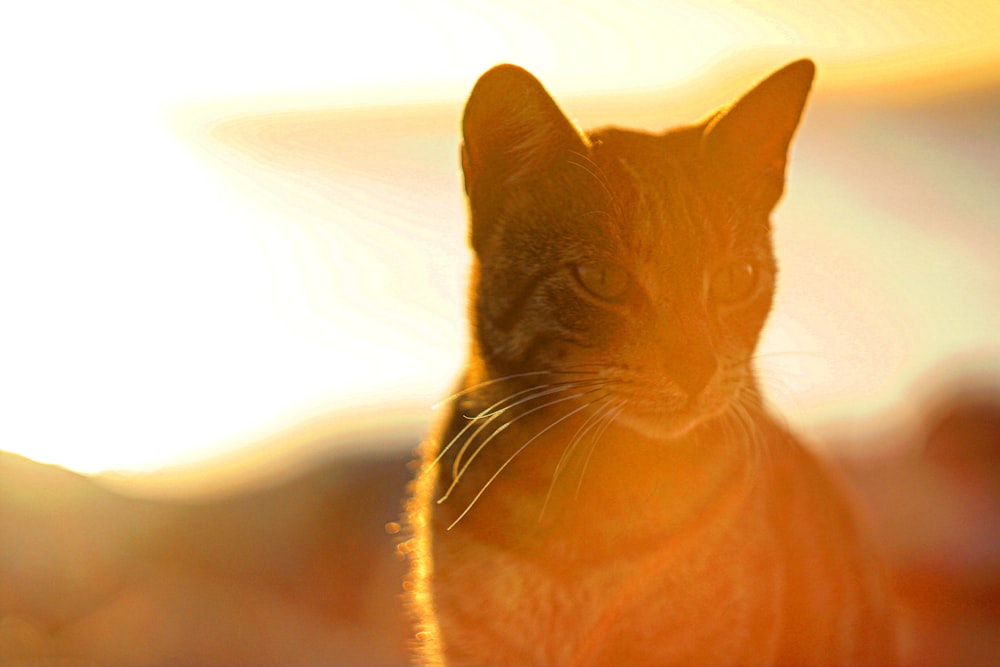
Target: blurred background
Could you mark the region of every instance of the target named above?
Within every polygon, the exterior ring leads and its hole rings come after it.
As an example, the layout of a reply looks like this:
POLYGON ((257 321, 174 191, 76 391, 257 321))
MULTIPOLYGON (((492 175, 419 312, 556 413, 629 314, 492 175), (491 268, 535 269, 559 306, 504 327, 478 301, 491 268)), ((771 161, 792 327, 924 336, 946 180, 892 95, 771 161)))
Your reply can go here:
POLYGON ((0 47, 4 61, 0 292, 4 324, 0 334, 1 447, 81 471, 144 470, 204 459, 335 408, 427 407, 445 391, 464 354, 465 219, 457 157, 458 124, 464 99, 478 75, 497 62, 515 62, 533 71, 583 126, 612 123, 658 129, 699 119, 790 59, 807 56, 819 63, 817 86, 794 150, 787 198, 775 216, 783 283, 763 354, 776 401, 792 420, 876 414, 900 404, 909 386, 958 358, 995 372, 1000 310, 1000 195, 997 188, 997 82, 1000 77, 1000 7, 991 2, 756 2, 575 2, 548 8, 529 2, 373 2, 336 10, 319 3, 176 3, 155 7, 121 3, 38 3, 5 10, 0 47))
MULTIPOLYGON (((989 664, 997 647, 986 640, 1000 615, 997 388, 1000 376, 1000 4, 993 2, 814 2, 746 1, 571 3, 376 0, 347 7, 318 2, 28 3, 1 10, 2 103, 0 107, 0 449, 83 473, 112 473, 101 479, 149 494, 205 493, 225 478, 256 479, 293 461, 324 461, 341 444, 414 443, 430 419, 430 406, 446 393, 465 353, 465 211, 457 159, 461 108, 477 76, 497 62, 515 62, 534 72, 582 127, 616 124, 656 130, 700 119, 791 59, 811 56, 819 66, 817 83, 793 149, 787 194, 774 217, 781 272, 777 301, 760 350, 761 373, 772 404, 817 447, 837 459, 908 583, 910 599, 926 599, 908 639, 944 626, 952 629, 939 643, 989 664), (969 582, 938 574, 976 572, 969 582), (955 615, 952 601, 976 598, 955 615)), ((14 487, 30 468, 0 467, 0 499, 14 487)), ((0 658, 5 637, 0 603, 0 658)))

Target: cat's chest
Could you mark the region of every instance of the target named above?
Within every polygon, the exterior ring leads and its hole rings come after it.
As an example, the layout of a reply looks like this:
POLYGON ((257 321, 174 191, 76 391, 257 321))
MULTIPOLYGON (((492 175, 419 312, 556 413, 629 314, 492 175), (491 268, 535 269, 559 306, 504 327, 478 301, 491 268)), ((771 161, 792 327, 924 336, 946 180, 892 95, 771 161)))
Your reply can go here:
POLYGON ((780 596, 781 580, 765 538, 756 546, 743 544, 738 556, 728 530, 701 540, 696 551, 672 542, 666 535, 658 546, 637 553, 625 550, 615 558, 575 566, 570 558, 527 556, 475 542, 455 544, 436 553, 438 568, 434 594, 439 603, 441 626, 457 665, 466 654, 470 665, 488 654, 494 664, 605 664, 611 655, 620 658, 638 645, 657 652, 631 656, 634 662, 683 661, 692 654, 727 661, 742 653, 747 635, 768 636, 778 620, 775 602, 780 596), (724 636, 707 647, 701 645, 704 638, 724 636), (656 639, 667 636, 676 638, 668 647, 656 639))

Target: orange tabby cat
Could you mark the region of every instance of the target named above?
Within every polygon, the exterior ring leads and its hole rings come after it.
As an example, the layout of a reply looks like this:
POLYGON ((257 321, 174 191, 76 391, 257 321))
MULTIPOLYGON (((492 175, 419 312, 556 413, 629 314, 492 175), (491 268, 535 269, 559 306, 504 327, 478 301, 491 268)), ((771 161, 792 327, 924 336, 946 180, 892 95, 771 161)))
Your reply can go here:
POLYGON ((696 125, 655 134, 611 128, 581 134, 529 72, 507 64, 488 71, 473 89, 465 111, 462 159, 470 210, 474 265, 471 289, 472 350, 460 389, 422 451, 422 463, 409 506, 412 607, 417 618, 420 662, 452 665, 595 665, 878 664, 892 661, 890 621, 878 566, 863 542, 846 504, 822 468, 762 407, 752 368, 755 345, 771 306, 776 274, 768 217, 783 192, 785 160, 815 72, 812 62, 803 59, 778 70, 735 103, 696 125))

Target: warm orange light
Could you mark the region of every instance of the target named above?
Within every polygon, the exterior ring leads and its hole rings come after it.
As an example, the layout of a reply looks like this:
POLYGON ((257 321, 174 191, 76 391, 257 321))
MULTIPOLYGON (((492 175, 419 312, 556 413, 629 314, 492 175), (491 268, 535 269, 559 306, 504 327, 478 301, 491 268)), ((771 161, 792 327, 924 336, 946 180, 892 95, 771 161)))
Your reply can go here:
MULTIPOLYGON (((779 214, 779 251, 792 268, 811 239, 797 234, 795 222, 822 214, 851 221, 854 233, 868 214, 876 231, 881 220, 845 181, 824 172, 823 162, 854 159, 844 147, 822 145, 820 119, 825 101, 855 89, 892 100, 994 80, 1000 60, 1000 3, 711 2, 686 5, 588 0, 559 8, 536 2, 455 2, 355 4, 350 11, 308 4, 267 12, 240 4, 182 4, 156 17, 124 4, 133 32, 94 12, 54 18, 28 6, 18 9, 17 31, 2 47, 10 62, 24 63, 5 85, 4 126, 15 129, 5 144, 0 259, 5 309, 0 362, 0 447, 88 471, 117 467, 144 468, 195 458, 332 407, 400 400, 433 402, 463 356, 464 210, 456 161, 457 119, 464 96, 479 73, 497 62, 512 61, 531 68, 582 121, 659 127, 699 117, 784 59, 809 55, 821 65, 815 109, 808 111, 788 197, 779 214), (168 120, 201 150, 215 151, 208 170, 167 130, 168 120), (373 112, 369 107, 435 101, 444 104, 433 112, 373 112), (584 93, 601 97, 605 106, 569 106, 584 93), (330 109, 365 109, 353 117, 330 109)), ((927 329, 942 312, 956 331, 910 347, 892 337, 890 324, 926 306, 906 295, 920 275, 908 264, 872 303, 847 302, 856 315, 834 314, 837 338, 862 322, 883 332, 874 344, 892 348, 887 361, 870 374, 894 373, 961 345, 976 345, 998 316, 982 305, 997 277, 987 261, 996 234, 972 224, 985 258, 963 263, 966 245, 905 232, 905 221, 918 207, 889 224, 903 236, 851 236, 828 241, 815 266, 851 255, 891 265, 896 253, 927 253, 928 263, 957 262, 969 271, 920 289, 936 306, 918 321, 927 329)), ((960 180, 975 147, 897 139, 914 170, 881 185, 906 189, 926 166, 919 188, 944 188, 967 203, 987 191, 960 180)), ((800 359, 802 373, 776 372, 793 396, 862 390, 864 381, 832 389, 844 367, 823 370, 800 359)), ((806 348, 817 332, 790 319, 776 321, 768 351, 806 348)), ((883 275, 861 273, 854 283, 816 281, 819 289, 860 289, 883 275)), ((802 293, 787 293, 787 307, 809 312, 802 293)), ((854 358, 852 349, 838 349, 826 365, 854 358)))

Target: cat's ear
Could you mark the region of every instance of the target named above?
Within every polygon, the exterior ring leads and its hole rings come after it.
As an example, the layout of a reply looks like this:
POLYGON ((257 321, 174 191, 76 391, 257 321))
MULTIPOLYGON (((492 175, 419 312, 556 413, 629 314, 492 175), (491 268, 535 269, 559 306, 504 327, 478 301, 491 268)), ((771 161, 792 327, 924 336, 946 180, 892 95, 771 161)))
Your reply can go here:
POLYGON ((524 69, 506 64, 494 67, 481 76, 471 93, 464 112, 462 159, 466 191, 475 206, 476 199, 495 189, 528 177, 536 176, 574 150, 583 151, 587 146, 586 139, 560 109, 538 80, 524 69))
POLYGON ((735 187, 754 189, 761 203, 769 208, 775 205, 783 192, 786 160, 790 143, 799 122, 815 74, 815 64, 810 60, 804 59, 793 62, 770 75, 728 108, 722 110, 708 120, 703 133, 703 150, 719 171, 732 180, 735 187))

